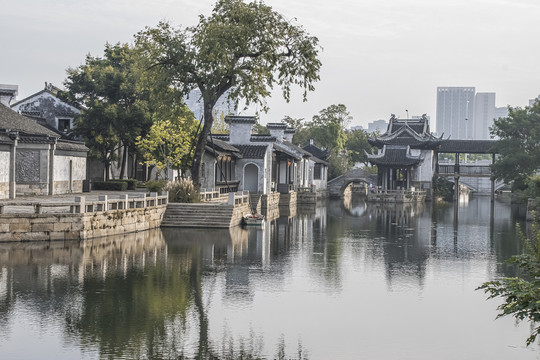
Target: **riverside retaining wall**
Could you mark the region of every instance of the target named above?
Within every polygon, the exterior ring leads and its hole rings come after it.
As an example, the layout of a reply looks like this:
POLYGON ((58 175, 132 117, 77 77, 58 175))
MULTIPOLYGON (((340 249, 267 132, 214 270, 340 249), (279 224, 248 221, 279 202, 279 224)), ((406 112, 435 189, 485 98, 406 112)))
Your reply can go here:
POLYGON ((167 206, 167 195, 159 196, 155 195, 148 197, 144 194, 130 200, 126 194, 120 199, 109 200, 106 196, 100 196, 100 200, 87 203, 83 197, 77 197, 75 202, 57 203, 36 202, 22 203, 0 203, 0 242, 38 241, 87 239, 142 231, 160 227, 163 216, 167 206), (22 207, 33 207, 33 212, 3 211, 9 206, 22 207), (57 212, 64 208, 71 212, 57 212))

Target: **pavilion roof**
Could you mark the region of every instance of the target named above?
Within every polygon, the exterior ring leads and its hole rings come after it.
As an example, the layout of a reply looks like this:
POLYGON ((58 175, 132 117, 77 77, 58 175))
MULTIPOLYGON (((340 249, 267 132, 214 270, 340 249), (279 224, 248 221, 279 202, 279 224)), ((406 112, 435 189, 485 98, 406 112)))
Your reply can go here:
POLYGON ((497 140, 454 140, 448 139, 443 141, 442 140, 440 147, 437 149, 439 153, 492 153, 492 148, 497 140))
POLYGON ((373 164, 376 165, 394 167, 410 167, 418 165, 424 160, 420 155, 411 155, 409 146, 405 146, 385 145, 382 150, 380 154, 368 154, 368 161, 373 164))

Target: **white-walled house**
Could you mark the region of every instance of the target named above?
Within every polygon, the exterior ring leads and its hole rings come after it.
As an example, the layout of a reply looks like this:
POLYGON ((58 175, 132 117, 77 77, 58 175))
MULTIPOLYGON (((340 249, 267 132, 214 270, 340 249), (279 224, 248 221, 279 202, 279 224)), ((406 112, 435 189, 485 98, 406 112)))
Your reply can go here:
POLYGON ((86 178, 86 158, 89 149, 81 142, 63 139, 61 134, 37 123, 33 120, 19 114, 3 104, 0 104, 0 199, 14 198, 21 195, 48 195, 83 192, 83 182, 86 178))
POLYGON ((313 187, 318 197, 327 197, 328 169, 329 164, 326 160, 330 157, 330 152, 317 147, 311 138, 309 144, 303 147, 303 150, 306 151, 312 155, 309 159, 308 182, 309 186, 313 187))
POLYGON ((202 189, 219 189, 221 193, 229 191, 244 190, 250 191, 253 200, 262 203, 262 207, 277 205, 290 205, 294 204, 298 190, 326 190, 327 168, 328 163, 314 156, 308 151, 293 144, 292 140, 295 130, 282 123, 270 123, 266 125, 271 135, 252 134, 252 130, 256 122, 255 117, 247 116, 229 116, 224 120, 228 123, 230 131, 228 135, 213 135, 207 143, 203 165, 202 189), (218 165, 221 161, 220 169, 227 169, 222 175, 218 170, 218 165), (226 179, 226 183, 221 179, 224 175, 226 179), (223 189, 226 184, 228 189, 223 189))
POLYGON ((58 131, 65 133, 74 127, 74 120, 81 112, 81 108, 76 104, 71 104, 59 99, 57 94, 61 90, 49 83, 45 83, 44 89, 23 99, 11 104, 11 109, 21 114, 31 118, 40 124, 58 131))

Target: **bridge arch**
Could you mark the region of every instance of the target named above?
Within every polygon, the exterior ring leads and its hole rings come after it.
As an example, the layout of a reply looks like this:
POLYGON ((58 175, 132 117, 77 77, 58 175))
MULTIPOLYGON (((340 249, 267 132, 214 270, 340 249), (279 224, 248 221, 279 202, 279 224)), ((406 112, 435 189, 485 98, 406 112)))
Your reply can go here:
POLYGON ((333 179, 328 182, 328 188, 330 197, 342 197, 347 186, 348 186, 352 183, 358 183, 375 184, 377 183, 377 175, 369 172, 363 169, 352 169, 346 173, 337 177, 333 179))

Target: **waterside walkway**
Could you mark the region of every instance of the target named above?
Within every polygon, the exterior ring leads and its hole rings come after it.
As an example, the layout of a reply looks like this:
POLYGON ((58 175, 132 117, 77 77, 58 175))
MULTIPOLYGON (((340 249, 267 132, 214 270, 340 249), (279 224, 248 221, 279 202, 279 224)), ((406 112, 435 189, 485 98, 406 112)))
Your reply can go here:
POLYGON ((86 239, 146 230, 160 226, 168 201, 167 193, 162 194, 152 193, 148 195, 142 192, 133 191, 120 193, 108 192, 94 192, 75 195, 71 194, 67 195, 20 197, 16 199, 0 201, 0 242, 46 240, 65 240, 86 239))

